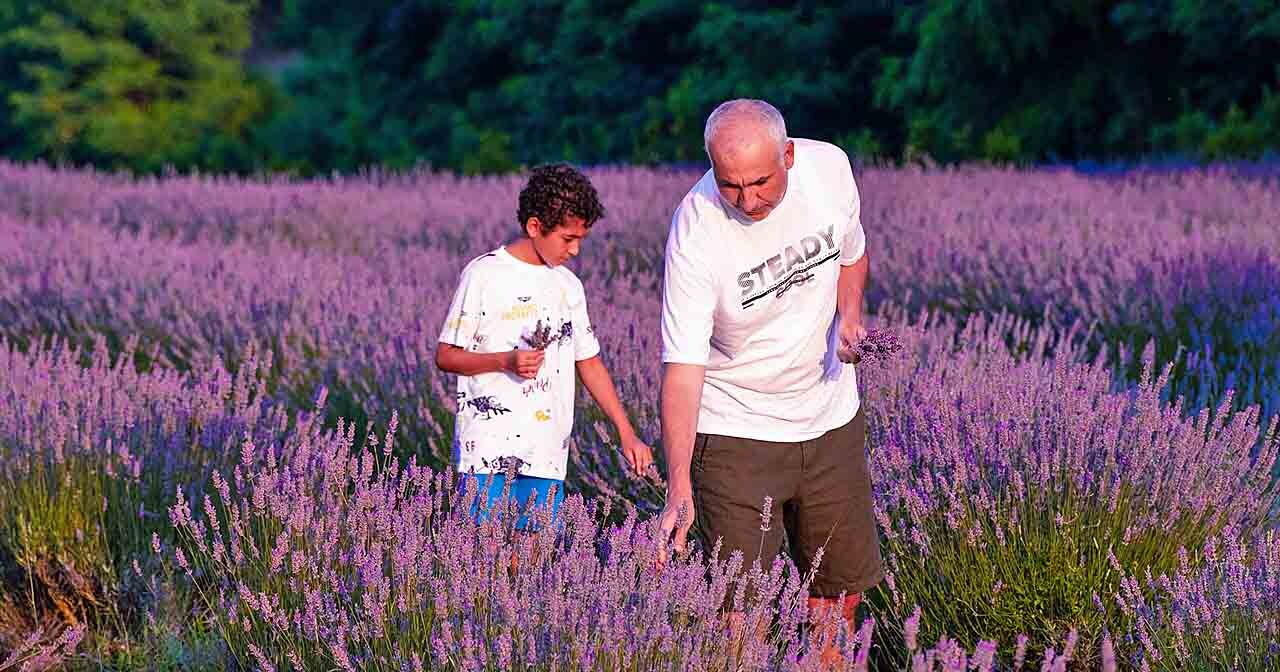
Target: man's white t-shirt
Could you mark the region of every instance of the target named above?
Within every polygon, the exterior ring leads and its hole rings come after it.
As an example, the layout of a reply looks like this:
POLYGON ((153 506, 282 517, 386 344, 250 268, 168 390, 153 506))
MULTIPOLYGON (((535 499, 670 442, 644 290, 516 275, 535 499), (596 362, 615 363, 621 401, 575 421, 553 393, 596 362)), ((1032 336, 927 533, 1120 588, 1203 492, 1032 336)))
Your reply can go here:
POLYGON ((697 432, 773 441, 797 442, 812 439, 853 419, 860 404, 855 368, 838 360, 837 280, 841 266, 853 264, 863 256, 867 242, 860 220, 860 200, 847 155, 839 147, 825 142, 794 138, 794 162, 783 199, 765 219, 756 223, 737 213, 722 200, 711 169, 688 192, 673 215, 665 255, 662 331, 664 362, 704 365, 706 373, 697 425, 697 432))
POLYGON ((568 268, 533 265, 517 259, 503 247, 472 260, 464 268, 439 340, 479 354, 533 349, 529 341, 540 326, 551 342, 545 348, 545 359, 535 379, 525 379, 505 371, 458 377, 454 464, 458 472, 493 473, 503 470, 502 458, 515 457, 522 461, 520 475, 564 480, 567 466, 567 440, 572 429, 576 386, 576 362, 598 355, 600 347, 589 321, 583 284, 568 268))

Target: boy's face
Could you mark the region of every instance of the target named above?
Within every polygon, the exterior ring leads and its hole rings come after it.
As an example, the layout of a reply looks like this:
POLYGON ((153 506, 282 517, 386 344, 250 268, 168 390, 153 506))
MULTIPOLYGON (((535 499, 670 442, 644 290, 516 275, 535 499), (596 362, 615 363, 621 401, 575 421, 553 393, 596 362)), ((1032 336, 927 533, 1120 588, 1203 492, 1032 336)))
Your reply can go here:
POLYGON ((536 217, 531 217, 526 224, 526 229, 536 250, 545 263, 553 267, 560 266, 579 254, 581 242, 591 232, 582 218, 565 213, 562 224, 548 233, 542 233, 541 224, 536 217))

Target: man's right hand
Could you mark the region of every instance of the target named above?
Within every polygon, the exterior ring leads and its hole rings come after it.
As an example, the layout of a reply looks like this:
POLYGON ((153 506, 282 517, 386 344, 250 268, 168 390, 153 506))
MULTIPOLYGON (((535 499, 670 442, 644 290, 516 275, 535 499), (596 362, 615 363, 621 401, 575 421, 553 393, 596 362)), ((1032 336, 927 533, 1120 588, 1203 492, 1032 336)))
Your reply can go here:
POLYGON ((679 556, 687 552, 688 533, 695 518, 695 510, 690 486, 669 488, 664 508, 659 517, 659 540, 656 559, 657 568, 662 569, 670 559, 672 550, 679 556))
POLYGON ((541 350, 513 350, 508 352, 504 362, 504 370, 527 379, 535 378, 545 358, 545 352, 541 350))

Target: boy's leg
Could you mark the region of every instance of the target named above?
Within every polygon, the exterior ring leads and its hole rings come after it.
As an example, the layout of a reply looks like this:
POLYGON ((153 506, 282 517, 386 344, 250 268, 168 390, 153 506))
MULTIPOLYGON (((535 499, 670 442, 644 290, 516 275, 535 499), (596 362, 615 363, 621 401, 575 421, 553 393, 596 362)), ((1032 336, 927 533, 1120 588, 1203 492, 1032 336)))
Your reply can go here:
MULTIPOLYGON (((873 587, 883 579, 884 573, 873 507, 870 474, 865 451, 865 414, 861 408, 850 422, 802 445, 804 469, 799 495, 787 512, 787 524, 797 567, 803 572, 809 572, 818 547, 824 550, 812 584, 810 601, 816 623, 836 609, 851 632, 855 629, 854 616, 863 592, 873 587)), ((819 632, 819 641, 824 642, 823 660, 833 663, 839 658, 834 632, 819 632)))
POLYGON ((520 516, 515 525, 516 529, 524 531, 536 531, 537 526, 536 518, 540 511, 550 500, 552 520, 556 516, 565 497, 563 480, 524 476, 517 476, 512 488, 512 495, 519 507, 520 516))
MULTIPOLYGON (((522 541, 532 542, 534 537, 538 532, 538 518, 542 508, 551 503, 550 517, 554 520, 564 499, 564 484, 562 480, 523 476, 517 476, 512 488, 512 495, 519 507, 520 516, 515 525, 516 535, 523 537, 522 541)), ((538 561, 536 544, 529 543, 529 559, 535 566, 538 561)), ((512 555, 511 566, 513 572, 519 567, 518 553, 512 555)))
POLYGON ((499 504, 500 497, 505 484, 505 476, 501 474, 478 473, 473 475, 468 474, 461 479, 464 488, 476 488, 477 494, 471 505, 471 514, 476 523, 483 523, 489 519, 493 507, 499 504))

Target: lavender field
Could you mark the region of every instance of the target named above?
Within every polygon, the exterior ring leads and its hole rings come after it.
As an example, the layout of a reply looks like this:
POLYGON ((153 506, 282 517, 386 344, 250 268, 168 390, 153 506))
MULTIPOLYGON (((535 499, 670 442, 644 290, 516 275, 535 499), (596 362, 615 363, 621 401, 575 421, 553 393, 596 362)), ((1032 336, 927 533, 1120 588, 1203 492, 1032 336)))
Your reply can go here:
MULTIPOLYGON (((474 523, 460 477, 448 471, 453 382, 434 367, 434 345, 463 263, 517 235, 514 204, 522 179, 378 174, 304 182, 172 177, 150 181, 0 162, 0 669, 403 670, 821 670, 804 600, 808 579, 783 559, 728 557, 704 548, 656 573, 653 521, 665 484, 629 474, 601 415, 584 395, 578 409, 563 526, 529 537, 513 536, 511 515, 474 523), (717 606, 734 598, 767 636, 733 645, 717 606)), ((1280 547, 1275 480, 1280 421, 1280 179, 1214 168, 1091 177, 1064 170, 861 168, 858 172, 871 264, 870 323, 903 347, 859 365, 876 502, 889 578, 865 600, 858 630, 842 637, 849 669, 925 670, 1003 669, 1274 669, 1280 665, 1280 547)), ((572 266, 583 280, 605 360, 640 434, 657 448, 661 258, 670 213, 697 173, 633 168, 589 170, 608 210, 572 266)))

